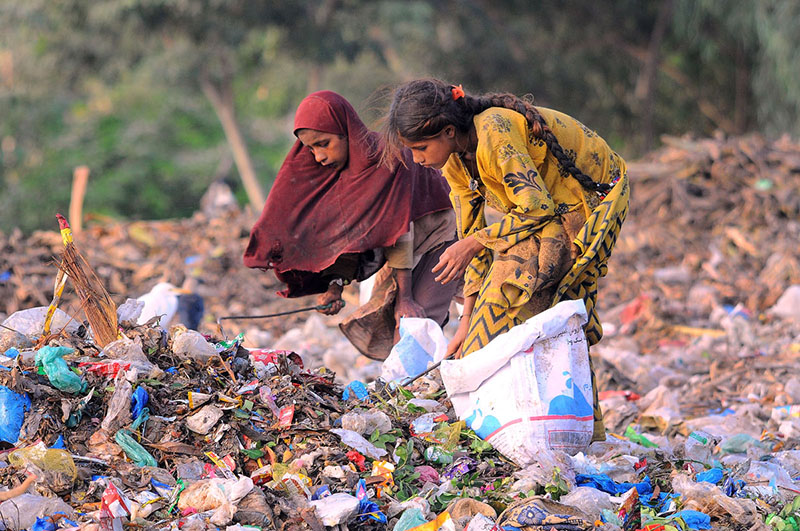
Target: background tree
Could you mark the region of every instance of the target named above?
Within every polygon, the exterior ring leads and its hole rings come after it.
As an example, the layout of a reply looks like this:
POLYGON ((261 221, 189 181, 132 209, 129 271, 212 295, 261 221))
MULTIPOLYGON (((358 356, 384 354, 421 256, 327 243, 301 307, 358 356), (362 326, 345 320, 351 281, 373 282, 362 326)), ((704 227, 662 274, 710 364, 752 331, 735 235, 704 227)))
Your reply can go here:
POLYGON ((630 159, 656 146, 662 134, 738 134, 751 131, 800 134, 800 4, 793 0, 748 1, 683 0, 592 2, 561 2, 554 0, 267 0, 256 2, 245 0, 5 0, 0 7, 0 229, 52 227, 52 212, 66 209, 73 166, 87 163, 92 169, 86 207, 92 214, 136 218, 176 217, 191 214, 211 180, 228 178, 241 199, 257 210, 291 140, 291 120, 295 106, 309 92, 327 87, 348 97, 369 123, 380 115, 389 87, 410 78, 431 75, 463 84, 470 92, 503 91, 534 95, 538 104, 554 107, 580 118, 630 159), (229 178, 237 173, 244 185, 229 178))

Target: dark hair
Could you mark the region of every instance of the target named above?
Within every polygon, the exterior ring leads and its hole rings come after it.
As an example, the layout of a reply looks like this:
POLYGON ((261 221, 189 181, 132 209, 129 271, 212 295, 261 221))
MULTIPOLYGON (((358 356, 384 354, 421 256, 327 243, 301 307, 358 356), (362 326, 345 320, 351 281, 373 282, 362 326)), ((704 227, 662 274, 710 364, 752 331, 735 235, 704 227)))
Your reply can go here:
POLYGON ((490 93, 479 96, 467 95, 454 99, 452 91, 455 87, 436 79, 421 79, 409 82, 396 89, 385 121, 384 132, 386 148, 384 155, 384 161, 399 157, 401 146, 400 137, 413 141, 420 141, 434 136, 448 125, 452 125, 460 132, 465 133, 469 131, 474 116, 491 107, 501 107, 513 110, 525 116, 533 136, 542 140, 564 170, 568 171, 586 190, 605 193, 612 187, 606 183, 598 183, 579 169, 564 150, 538 110, 532 105, 532 97, 520 98, 510 93, 490 93))

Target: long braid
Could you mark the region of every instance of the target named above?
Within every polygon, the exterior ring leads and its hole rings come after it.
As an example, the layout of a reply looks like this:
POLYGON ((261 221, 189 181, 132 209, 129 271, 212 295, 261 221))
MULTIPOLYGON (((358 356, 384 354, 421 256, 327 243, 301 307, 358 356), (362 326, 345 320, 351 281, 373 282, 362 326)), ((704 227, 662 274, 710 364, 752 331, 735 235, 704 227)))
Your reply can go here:
POLYGON ((471 111, 473 115, 482 112, 491 107, 501 107, 513 110, 525 116, 534 137, 542 140, 564 170, 573 176, 587 191, 606 193, 612 188, 609 184, 596 182, 588 175, 582 172, 576 165, 573 159, 569 157, 542 116, 531 102, 509 93, 493 93, 480 96, 467 96, 463 98, 465 107, 471 111))
POLYGON ((411 140, 420 140, 436 135, 447 125, 452 124, 461 132, 469 131, 473 117, 491 107, 503 107, 517 112, 525 116, 534 137, 543 140, 559 164, 586 189, 593 192, 607 193, 612 187, 606 183, 597 183, 588 175, 582 172, 567 154, 541 115, 528 98, 524 99, 509 93, 492 93, 479 96, 466 95, 454 101, 452 95, 453 86, 434 79, 424 79, 407 83, 396 91, 385 124, 386 150, 383 157, 386 162, 399 153, 400 135, 411 140))

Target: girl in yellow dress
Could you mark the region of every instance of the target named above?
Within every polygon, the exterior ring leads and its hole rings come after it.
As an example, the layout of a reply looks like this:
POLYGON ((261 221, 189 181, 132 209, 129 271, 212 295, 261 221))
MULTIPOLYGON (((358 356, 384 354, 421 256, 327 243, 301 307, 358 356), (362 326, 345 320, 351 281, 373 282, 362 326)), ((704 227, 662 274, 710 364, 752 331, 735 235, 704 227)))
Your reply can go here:
MULTIPOLYGON (((607 262, 628 209, 629 189, 625 163, 598 135, 577 120, 557 111, 536 106, 511 94, 467 95, 462 88, 432 78, 409 82, 396 89, 386 120, 387 158, 404 146, 411 149, 416 164, 441 169, 451 188, 450 198, 455 209, 460 240, 444 252, 433 271, 438 273, 436 280, 446 285, 464 274, 464 312, 457 332, 448 347, 448 354, 467 355, 485 346, 493 338, 562 300, 584 299, 589 317, 585 330, 589 346, 599 342, 603 332, 595 308, 598 279, 607 273, 607 262), (500 221, 487 226, 485 215, 486 204, 504 214, 500 221)), ((593 376, 595 412, 595 440, 605 439, 593 376)))

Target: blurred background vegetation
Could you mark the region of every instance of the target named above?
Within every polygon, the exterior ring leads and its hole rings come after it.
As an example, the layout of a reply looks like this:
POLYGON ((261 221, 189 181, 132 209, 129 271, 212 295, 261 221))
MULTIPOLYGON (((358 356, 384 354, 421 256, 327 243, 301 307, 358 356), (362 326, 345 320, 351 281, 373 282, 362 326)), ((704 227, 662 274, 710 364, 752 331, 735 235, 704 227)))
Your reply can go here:
POLYGON ((734 135, 755 131, 768 136, 800 134, 800 2, 792 0, 282 0, 2 0, 0 12, 0 230, 54 228, 54 212, 67 210, 73 168, 84 163, 92 170, 84 210, 97 216, 131 219, 183 217, 195 211, 200 197, 214 179, 227 179, 243 203, 260 204, 292 140, 291 125, 295 107, 308 92, 330 88, 349 98, 369 124, 379 116, 391 86, 414 77, 433 76, 461 84, 470 92, 503 91, 534 95, 538 104, 568 112, 602 134, 621 154, 632 159, 657 146, 661 134, 734 135))

